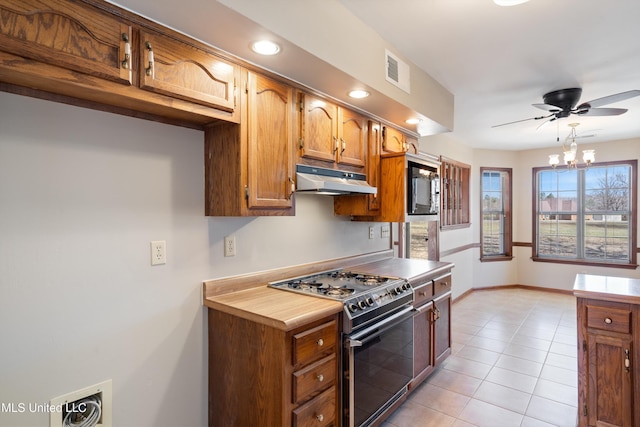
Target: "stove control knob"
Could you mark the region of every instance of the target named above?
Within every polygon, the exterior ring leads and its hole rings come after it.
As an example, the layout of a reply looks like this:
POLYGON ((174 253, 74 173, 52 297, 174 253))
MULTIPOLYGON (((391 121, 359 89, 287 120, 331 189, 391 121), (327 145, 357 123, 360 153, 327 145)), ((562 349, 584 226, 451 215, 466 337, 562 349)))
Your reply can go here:
POLYGON ((348 305, 348 309, 350 312, 354 312, 357 311, 358 308, 356 304, 352 303, 349 303, 348 305))
POLYGON ((362 300, 358 302, 358 306, 359 308, 364 310, 367 306, 364 300, 362 300))
POLYGON ((368 297, 365 301, 368 307, 369 306, 373 306, 374 302, 373 298, 369 297, 368 297))
POLYGON ((403 291, 402 287, 399 286, 395 288, 396 294, 401 294, 403 291))
POLYGON ((407 283, 406 283, 402 285, 403 289, 407 291, 411 289, 409 284, 407 283))

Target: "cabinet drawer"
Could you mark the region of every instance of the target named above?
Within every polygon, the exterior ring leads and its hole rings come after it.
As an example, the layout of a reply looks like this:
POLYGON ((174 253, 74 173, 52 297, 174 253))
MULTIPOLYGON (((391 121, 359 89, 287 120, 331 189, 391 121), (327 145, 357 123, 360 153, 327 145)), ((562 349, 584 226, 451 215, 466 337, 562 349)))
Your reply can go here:
POLYGON ((337 336, 337 322, 334 320, 305 331, 304 331, 293 336, 293 343, 292 362, 294 366, 299 366, 307 364, 320 359, 334 352, 337 336))
POLYGON ((417 307, 423 303, 431 300, 433 296, 433 287, 434 289, 433 281, 429 281, 425 283, 418 286, 414 288, 414 306, 417 307))
POLYGON ((334 354, 294 373, 293 374, 293 403, 298 403, 303 401, 312 395, 330 386, 334 386, 336 375, 336 358, 334 354))
POLYGON ((434 284, 434 298, 444 294, 451 291, 451 286, 452 282, 451 278, 451 274, 447 274, 437 278, 433 280, 434 284))
POLYGON ((614 332, 624 333, 626 334, 631 333, 631 310, 628 308, 614 308, 602 306, 587 305, 587 327, 614 332))
POLYGON ((332 387, 310 401, 294 410, 292 419, 294 427, 323 427, 329 425, 335 424, 336 402, 336 388, 332 387))

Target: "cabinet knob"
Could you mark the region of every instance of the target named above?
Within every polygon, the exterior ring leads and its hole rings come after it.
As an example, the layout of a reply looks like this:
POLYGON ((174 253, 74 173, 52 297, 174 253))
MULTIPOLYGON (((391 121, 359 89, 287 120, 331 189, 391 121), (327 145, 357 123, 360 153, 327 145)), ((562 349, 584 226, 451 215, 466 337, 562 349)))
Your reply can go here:
POLYGON ((321 347, 325 344, 324 343, 323 339, 319 339, 317 342, 317 344, 320 348, 321 347))
POLYGON ((319 382, 323 382, 324 380, 324 376, 322 374, 318 374, 317 377, 316 377, 319 382))
POLYGON ((612 322, 613 322, 611 318, 608 317, 604 319, 604 323, 608 324, 612 324, 612 322))
POLYGON ((316 419, 320 422, 321 422, 325 419, 324 418, 322 414, 318 414, 317 416, 316 414, 316 419))

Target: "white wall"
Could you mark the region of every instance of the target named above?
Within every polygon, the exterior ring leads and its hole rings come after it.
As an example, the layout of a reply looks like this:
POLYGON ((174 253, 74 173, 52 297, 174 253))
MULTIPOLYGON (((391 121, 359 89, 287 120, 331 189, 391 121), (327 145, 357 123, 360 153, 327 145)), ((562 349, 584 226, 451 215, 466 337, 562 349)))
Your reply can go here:
MULTIPOLYGON (((466 228, 440 232, 440 250, 444 251, 480 243, 479 217, 480 167, 511 167, 513 171, 513 240, 517 242, 532 243, 532 168, 547 165, 548 155, 559 150, 551 148, 522 151, 502 151, 474 149, 456 140, 449 134, 421 138, 420 147, 423 152, 444 156, 471 165, 471 226, 466 228)), ((581 273, 640 278, 640 270, 606 267, 579 266, 531 261, 532 249, 528 247, 513 247, 514 259, 510 261, 481 263, 479 248, 471 248, 440 259, 456 263, 453 280, 453 297, 455 298, 471 288, 477 288, 518 284, 565 290, 572 289, 576 273, 581 273)), ((580 144, 580 149, 595 149, 597 162, 640 159, 640 140, 613 141, 597 144, 580 144)))
MULTIPOLYGON (((202 132, 8 94, 0 93, 0 332, 0 403, 47 403, 52 398, 112 378, 115 426, 205 426, 207 417, 207 357, 206 314, 201 301, 202 280, 382 250, 390 247, 388 240, 368 240, 368 223, 353 223, 343 217, 334 217, 331 197, 298 196, 296 217, 280 218, 208 218, 204 216, 203 137, 202 132), (168 263, 163 266, 150 267, 150 240, 166 240, 168 263), (222 239, 231 233, 237 237, 237 257, 224 259, 222 239)), ((25 426, 48 425, 48 413, 0 413, 0 425, 25 426)))
MULTIPOLYGON (((515 249, 518 277, 518 283, 522 284, 568 290, 572 289, 576 273, 583 273, 636 278, 640 278, 640 270, 605 267, 578 266, 540 262, 533 262, 530 258, 532 254, 531 248, 520 247, 515 249)), ((518 152, 516 162, 514 166, 514 223, 518 224, 518 228, 514 228, 514 241, 532 242, 532 167, 546 166, 549 154, 561 153, 558 147, 518 152)), ((633 140, 612 141, 596 144, 579 144, 579 150, 588 149, 596 149, 596 162, 640 159, 640 139, 633 140)))

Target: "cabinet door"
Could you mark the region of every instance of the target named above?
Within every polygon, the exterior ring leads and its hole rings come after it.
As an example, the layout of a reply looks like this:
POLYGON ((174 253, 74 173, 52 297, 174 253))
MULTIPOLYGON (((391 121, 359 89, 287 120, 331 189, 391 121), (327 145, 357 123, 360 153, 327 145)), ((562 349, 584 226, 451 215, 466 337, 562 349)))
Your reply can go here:
MULTIPOLYGON (((370 121, 368 124, 368 143, 367 166, 367 180, 370 185, 379 188, 380 182, 380 156, 381 126, 379 123, 370 121)), ((377 214, 380 208, 380 198, 378 193, 374 195, 368 195, 368 208, 372 213, 377 214)))
POLYGON ((140 76, 141 88, 229 112, 233 112, 236 106, 235 93, 235 84, 239 76, 239 68, 225 61, 210 53, 170 38, 154 33, 141 32, 140 39, 140 76))
POLYGON ((632 347, 633 341, 630 335, 613 336, 595 332, 587 334, 587 370, 588 393, 587 402, 587 413, 590 426, 632 426, 633 406, 633 377, 631 363, 632 347))
POLYGON ((248 135, 248 208, 292 208, 293 176, 292 143, 293 89, 286 85, 254 73, 249 72, 247 81, 248 99, 247 129, 248 135))
POLYGON ((435 313, 434 330, 434 366, 437 366, 448 357, 451 351, 451 293, 447 293, 437 298, 433 301, 435 313))
POLYGON ((432 351, 432 336, 431 329, 432 317, 434 316, 433 303, 430 302, 417 308, 417 312, 414 318, 414 380, 421 381, 430 373, 433 368, 432 351))
POLYGON ((338 121, 338 107, 321 99, 308 94, 300 93, 300 144, 301 156, 307 158, 321 160, 334 163, 339 144, 337 135, 338 121))
POLYGON ((405 144, 405 136, 399 131, 393 128, 384 125, 382 133, 382 151, 389 153, 401 153, 406 151, 405 144))
POLYGON ((131 27, 112 16, 81 3, 58 0, 3 0, 0 6, 0 50, 75 71, 126 84, 131 84, 131 59, 125 57, 125 53, 130 51, 131 27))
POLYGON ((340 108, 340 115, 338 132, 339 138, 338 163, 354 166, 364 167, 365 163, 367 134, 367 118, 352 111, 340 108))

